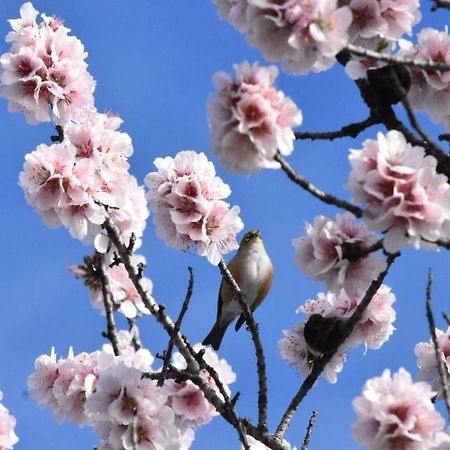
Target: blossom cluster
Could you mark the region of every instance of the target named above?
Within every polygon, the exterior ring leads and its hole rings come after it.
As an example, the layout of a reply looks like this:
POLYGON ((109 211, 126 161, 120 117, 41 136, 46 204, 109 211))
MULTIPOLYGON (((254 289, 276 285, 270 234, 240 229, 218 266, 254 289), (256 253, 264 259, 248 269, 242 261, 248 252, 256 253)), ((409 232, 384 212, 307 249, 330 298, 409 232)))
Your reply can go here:
MULTIPOLYGON (((429 115, 434 122, 443 124, 447 130, 450 130, 450 75, 448 71, 441 71, 425 70, 417 68, 411 68, 412 82, 411 88, 408 94, 408 99, 412 107, 417 110, 424 111, 429 115)), ((450 64, 450 37, 447 31, 441 31, 431 28, 425 28, 418 34, 416 46, 406 41, 402 41, 400 50, 396 56, 409 59, 415 59, 421 61, 450 64)))
MULTIPOLYGON (((120 356, 114 355, 111 345, 104 345, 101 351, 76 355, 70 350, 67 358, 57 358, 54 351, 49 355, 42 355, 36 360, 35 371, 28 379, 29 393, 39 404, 49 406, 57 420, 68 419, 82 426, 87 425, 92 427, 102 441, 98 449, 133 449, 133 439, 137 439, 140 448, 160 448, 175 450, 188 450, 195 436, 194 427, 207 423, 217 414, 198 387, 189 381, 175 382, 167 379, 161 388, 156 381, 144 374, 155 373, 151 366, 154 360, 148 350, 142 349, 135 350, 131 345, 132 335, 124 330, 118 333, 120 356)), ((228 384, 235 381, 235 375, 225 360, 221 359, 210 349, 205 349, 204 360, 215 369, 225 389, 229 390, 228 384)), ((173 366, 181 370, 186 367, 184 359, 178 352, 174 357, 173 366)), ((215 383, 206 374, 202 374, 211 387, 217 390, 215 383)), ((193 348, 197 351, 204 348, 198 344, 193 348)))
POLYGON ((224 167, 232 172, 242 171, 251 173, 266 168, 276 168, 280 165, 273 159, 278 151, 283 155, 289 155, 293 150, 294 135, 292 128, 301 124, 302 118, 301 112, 292 100, 274 87, 275 80, 278 75, 278 70, 275 66, 261 67, 256 63, 251 66, 247 61, 234 66, 236 74, 235 79, 223 71, 215 74, 214 79, 218 92, 210 98, 208 105, 208 115, 213 142, 213 152, 218 155, 224 167))
POLYGON ((9 21, 12 29, 5 40, 12 43, 10 51, 0 56, 0 95, 9 99, 9 111, 23 111, 28 122, 35 123, 53 120, 56 124, 64 125, 73 120, 78 121, 95 110, 93 96, 95 82, 87 70, 85 59, 87 55, 81 42, 75 37, 69 35, 70 29, 66 28, 58 18, 41 15, 42 21, 37 24, 36 19, 38 13, 29 1, 20 8, 20 18, 9 21))
POLYGON ((235 206, 231 207, 223 199, 230 195, 230 188, 216 174, 213 164, 209 162, 204 153, 197 153, 193 151, 181 151, 175 157, 157 158, 154 163, 158 171, 147 174, 145 182, 149 189, 146 195, 150 209, 154 213, 153 220, 156 225, 156 234, 172 247, 185 250, 194 246, 199 255, 206 256, 211 263, 217 265, 224 254, 238 247, 236 236, 243 228, 243 224, 239 216, 239 207, 235 206))
POLYGON ((290 73, 303 74, 312 70, 317 72, 328 69, 335 63, 335 56, 350 42, 374 47, 379 44, 388 45, 389 41, 398 40, 405 33, 411 34, 412 27, 421 19, 418 0, 338 0, 309 1, 305 0, 284 0, 275 2, 270 0, 213 0, 218 5, 220 16, 246 35, 249 44, 261 50, 266 58, 272 61, 281 61, 285 70, 290 73))
POLYGON ((64 225, 73 237, 87 244, 94 242, 96 249, 104 254, 111 244, 101 226, 109 216, 121 232, 126 243, 133 234, 137 239, 138 247, 149 214, 143 189, 128 171, 129 166, 127 159, 132 153, 131 138, 125 133, 117 131, 122 121, 119 117, 108 114, 96 114, 81 124, 70 124, 64 130, 64 142, 49 145, 41 144, 32 152, 26 155, 23 170, 20 174, 19 182, 24 191, 27 202, 34 207, 48 226, 53 227, 64 225))
MULTIPOLYGON (((436 358, 436 354, 434 345, 431 338, 429 342, 419 342, 415 347, 415 353, 417 357, 417 365, 420 369, 417 377, 419 380, 432 382, 433 390, 437 392, 439 398, 443 398, 443 391, 442 382, 439 373, 438 362, 436 358)), ((438 329, 435 330, 438 344, 444 364, 448 373, 450 370, 450 327, 445 331, 438 329)))
POLYGON ((354 399, 353 404, 358 420, 353 424, 352 433, 356 440, 369 450, 401 449, 410 450, 444 450, 449 448, 450 442, 450 435, 441 431, 445 423, 440 413, 436 411, 432 402, 435 393, 426 382, 413 382, 411 375, 401 367, 398 372, 392 375, 389 370, 385 370, 381 376, 370 379, 366 382, 361 396, 354 399))
MULTIPOLYGON (((310 299, 296 311, 305 314, 305 323, 297 323, 293 329, 284 331, 284 336, 279 342, 282 357, 295 367, 302 375, 307 376, 310 372, 314 361, 329 347, 334 350, 334 341, 345 326, 346 320, 351 317, 363 297, 348 296, 345 290, 338 292, 319 293, 316 299, 310 299), (304 331, 308 326, 308 334, 304 331)), ((337 381, 337 374, 341 371, 346 360, 346 350, 353 348, 363 343, 367 349, 378 349, 387 341, 394 331, 393 323, 396 317, 396 313, 392 306, 396 298, 387 285, 381 285, 351 333, 337 349, 331 360, 324 369, 324 377, 333 384, 337 381)))
POLYGON ((335 221, 325 216, 317 216, 313 224, 305 223, 305 235, 292 241, 295 248, 297 262, 304 273, 315 280, 324 282, 328 289, 335 292, 343 288, 350 297, 364 295, 371 282, 386 268, 386 262, 376 256, 374 252, 364 254, 364 250, 369 249, 380 240, 370 231, 364 223, 357 223, 353 214, 348 212, 343 214, 338 214, 335 221))
POLYGON ((436 159, 431 156, 426 156, 424 148, 410 145, 399 131, 393 130, 386 134, 378 133, 377 140, 368 139, 363 144, 363 148, 359 150, 352 150, 349 158, 352 169, 350 174, 348 187, 352 190, 354 201, 365 204, 363 219, 371 230, 386 232, 383 242, 384 247, 388 252, 393 253, 408 245, 416 247, 427 246, 448 234, 450 211, 450 187, 446 176, 436 173, 436 159))
POLYGON ((3 398, 3 394, 0 390, 0 450, 8 450, 13 449, 13 447, 19 440, 14 430, 16 423, 15 417, 10 414, 8 410, 1 402, 3 398))

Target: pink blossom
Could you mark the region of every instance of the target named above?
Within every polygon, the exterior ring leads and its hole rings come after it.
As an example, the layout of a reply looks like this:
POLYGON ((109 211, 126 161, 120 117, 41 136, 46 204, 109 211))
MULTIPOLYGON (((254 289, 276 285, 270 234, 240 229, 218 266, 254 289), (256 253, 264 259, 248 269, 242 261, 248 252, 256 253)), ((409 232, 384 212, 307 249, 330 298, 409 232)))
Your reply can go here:
POLYGON ((316 217, 313 225, 306 223, 305 227, 306 235, 292 241, 295 248, 297 262, 304 273, 316 280, 324 282, 327 288, 337 292, 343 287, 350 296, 360 296, 364 294, 370 284, 385 269, 386 264, 372 253, 367 254, 363 257, 359 256, 360 252, 376 243, 379 239, 368 230, 365 224, 358 224, 352 213, 337 214, 335 221, 324 216, 316 217))
POLYGON ((82 44, 77 38, 68 35, 70 29, 66 28, 60 20, 41 14, 42 20, 39 24, 35 22, 38 13, 28 1, 20 9, 21 19, 10 20, 12 31, 7 36, 6 41, 12 42, 11 51, 0 56, 0 95, 9 99, 9 111, 23 111, 28 122, 35 123, 52 120, 57 124, 63 125, 72 120, 82 120, 95 111, 93 96, 95 82, 87 70, 85 59, 87 55, 82 44), (49 115, 49 105, 52 111, 49 115))
POLYGON ((369 450, 382 450, 400 448, 407 450, 419 450, 431 448, 434 433, 441 430, 445 424, 442 417, 435 409, 431 400, 435 394, 425 382, 413 382, 410 374, 405 369, 401 368, 391 377, 390 370, 385 370, 382 375, 368 380, 364 386, 362 396, 355 398, 353 404, 358 420, 353 424, 352 431, 354 438, 369 450))
POLYGON ((82 125, 71 124, 66 128, 64 141, 50 146, 43 144, 26 156, 23 170, 19 177, 19 183, 24 190, 26 199, 37 211, 48 226, 55 227, 63 225, 67 228, 72 236, 87 244, 94 242, 98 251, 106 252, 110 246, 109 241, 101 227, 108 215, 122 233, 123 238, 127 243, 133 233, 136 238, 136 248, 139 247, 148 214, 143 187, 137 185, 136 179, 129 174, 127 158, 132 152, 131 140, 127 134, 116 131, 121 121, 114 116, 98 114, 82 125))
POLYGON ((399 250, 402 246, 409 245, 419 247, 438 240, 441 236, 445 237, 450 209, 450 187, 445 176, 436 172, 436 160, 431 156, 425 156, 424 148, 410 145, 399 131, 393 130, 384 135, 379 132, 377 140, 365 140, 362 150, 352 150, 349 158, 352 166, 348 187, 352 190, 355 201, 365 204, 363 219, 370 229, 386 232, 383 244, 387 251, 393 253, 399 250))
POLYGON ((17 436, 14 431, 16 421, 15 417, 10 414, 8 410, 1 402, 3 398, 3 394, 0 390, 0 450, 4 450, 13 449, 13 447, 19 440, 17 436))
MULTIPOLYGON (((411 68, 412 82, 411 88, 408 94, 408 99, 414 109, 426 112, 434 122, 443 124, 447 130, 450 130, 450 74, 446 71, 440 71, 424 70, 416 68, 411 68)), ((404 58, 450 64, 450 39, 447 30, 441 32, 432 28, 426 28, 421 30, 417 38, 418 42, 416 46, 410 42, 402 41, 400 50, 396 55, 404 58)))
MULTIPOLYGON (((298 372, 306 378, 310 373, 314 363, 321 355, 307 345, 304 336, 304 324, 297 323, 291 330, 283 330, 284 337, 280 339, 278 343, 280 350, 281 357, 286 360, 291 365, 296 368, 298 372)), ((339 351, 334 354, 332 358, 324 368, 323 375, 327 381, 333 384, 337 382, 337 374, 341 372, 346 361, 347 357, 344 351, 339 351)))
MULTIPOLYGON (((417 357, 417 365, 420 369, 417 376, 419 380, 432 382, 433 390, 437 391, 439 398, 442 398, 443 394, 442 382, 439 374, 438 363, 436 359, 435 349, 431 337, 429 342, 419 342, 415 347, 415 353, 417 357)), ((443 330, 437 329, 436 330, 437 341, 440 349, 440 353, 448 372, 450 369, 450 327, 444 332, 443 330)))
POLYGON ((236 239, 237 233, 242 230, 243 224, 239 216, 239 209, 236 205, 230 209, 229 204, 223 201, 230 193, 230 188, 220 178, 216 176, 213 164, 209 162, 204 154, 191 151, 182 151, 173 158, 169 157, 156 159, 154 163, 158 171, 147 174, 145 181, 149 189, 146 195, 151 210, 155 213, 154 218, 157 234, 169 245, 175 248, 185 250, 192 246, 196 248, 198 254, 203 255, 213 264, 218 264, 222 255, 238 247, 236 239))
POLYGON ((215 0, 220 9, 219 13, 221 17, 229 21, 242 32, 246 34, 248 42, 253 46, 261 50, 266 58, 273 61, 281 61, 285 70, 292 73, 306 73, 312 70, 317 72, 328 68, 336 62, 334 57, 348 42, 347 30, 352 20, 351 10, 346 6, 339 6, 337 0, 324 0, 313 2, 305 0, 282 1, 258 0, 235 1, 231 0, 215 0))
POLYGON ((223 72, 216 73, 213 80, 219 92, 211 96, 208 105, 208 115, 213 143, 213 152, 218 155, 225 168, 231 172, 242 171, 251 173, 266 168, 278 168, 279 164, 273 160, 278 150, 283 155, 291 155, 295 138, 292 128, 301 124, 302 120, 301 112, 292 100, 282 92, 275 89, 274 83, 279 71, 275 66, 261 67, 256 63, 251 66, 247 61, 234 66, 236 74, 235 79, 223 72))
POLYGON ((51 407, 55 420, 61 421, 65 418, 81 425, 87 424, 90 418, 84 409, 86 399, 93 391, 98 376, 97 365, 97 354, 81 353, 75 357, 71 348, 67 358, 61 358, 57 361, 53 348, 50 356, 42 355, 35 361, 35 372, 28 377, 28 386, 30 394, 40 405, 47 405, 51 407))

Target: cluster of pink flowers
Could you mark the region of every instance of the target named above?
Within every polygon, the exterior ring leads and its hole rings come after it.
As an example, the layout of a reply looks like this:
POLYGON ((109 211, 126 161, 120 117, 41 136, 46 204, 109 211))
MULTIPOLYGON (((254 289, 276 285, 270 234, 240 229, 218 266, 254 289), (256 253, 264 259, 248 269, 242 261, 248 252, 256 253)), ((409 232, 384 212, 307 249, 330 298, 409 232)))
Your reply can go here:
POLYGON ((435 410, 432 399, 435 394, 426 382, 413 382, 410 374, 405 369, 401 368, 392 377, 389 370, 385 370, 381 376, 370 379, 366 382, 361 396, 354 399, 353 404, 358 419, 353 425, 352 430, 354 438, 369 450, 401 449, 406 450, 415 450, 446 449, 449 442, 448 436, 441 432, 445 422, 440 413, 435 410))
POLYGON ((0 390, 0 450, 8 450, 13 449, 13 447, 19 440, 14 430, 16 423, 15 417, 10 414, 8 410, 1 402, 3 398, 3 394, 0 390))
POLYGON ((0 57, 0 95, 9 99, 9 111, 23 111, 28 122, 35 123, 52 120, 57 124, 63 125, 72 120, 81 120, 87 114, 94 110, 93 92, 95 87, 95 82, 87 70, 85 59, 87 55, 81 42, 75 37, 67 35, 71 31, 63 25, 60 19, 42 14, 42 20, 39 24, 35 21, 38 13, 28 1, 20 9, 20 19, 9 20, 12 30, 6 37, 6 41, 12 43, 11 50, 0 57), (48 114, 51 107, 51 116, 48 114))
MULTIPOLYGON (((440 71, 424 70, 416 68, 412 68, 412 83, 411 88, 408 94, 408 99, 414 109, 425 111, 435 123, 443 123, 447 130, 450 130, 450 73, 447 71, 440 71)), ((424 28, 418 35, 418 42, 416 46, 410 42, 402 41, 400 50, 396 55, 405 58, 428 62, 429 61, 447 64, 450 64, 450 37, 447 31, 441 31, 431 28, 424 28)))
POLYGON ((209 162, 204 153, 197 153, 193 151, 182 151, 174 157, 157 158, 154 163, 158 171, 147 174, 145 181, 149 189, 146 195, 151 211, 155 213, 154 220, 157 235, 173 248, 186 250, 193 245, 199 254, 206 257, 213 264, 218 264, 222 255, 237 248, 236 235, 243 229, 243 224, 238 215, 240 210, 238 206, 231 206, 222 200, 230 195, 230 188, 216 174, 213 164, 209 162))
MULTIPOLYGON (((40 404, 50 406, 56 419, 61 421, 65 418, 81 425, 90 425, 102 440, 99 449, 133 449, 133 439, 137 439, 139 448, 155 448, 177 450, 187 450, 193 441, 195 433, 194 427, 207 423, 217 413, 205 398, 199 388, 189 381, 178 383, 167 379, 162 387, 157 386, 156 381, 144 375, 152 370, 153 356, 145 349, 136 350, 131 346, 132 334, 122 331, 118 334, 119 340, 120 356, 114 356, 111 345, 104 345, 102 351, 91 353, 84 353, 74 356, 71 349, 67 358, 61 358, 57 361, 53 349, 50 356, 42 355, 36 360, 35 371, 29 378, 28 383, 31 396, 40 404)), ((205 349, 204 360, 215 369, 225 387, 229 391, 228 384, 235 381, 235 375, 225 360, 221 359, 210 349, 205 349)), ((186 368, 185 360, 178 354, 174 354, 174 366, 180 369, 186 368)), ((215 383, 205 375, 205 379, 215 388, 215 383)), ((194 350, 199 351, 203 346, 196 345, 194 350)))
MULTIPOLYGON (((437 391, 439 398, 442 398, 443 394, 442 382, 439 374, 438 363, 436 359, 435 348, 431 339, 429 342, 420 342, 415 347, 415 353, 417 357, 417 365, 420 369, 417 376, 419 380, 432 382, 433 390, 437 391)), ((445 331, 436 328, 437 341, 441 352, 442 359, 444 362, 450 376, 450 327, 445 331)))
POLYGON ((410 145, 399 131, 393 130, 386 134, 378 133, 377 140, 366 139, 361 150, 352 150, 349 158, 352 168, 348 186, 353 192, 354 201, 365 204, 363 217, 370 229, 386 232, 383 245, 388 252, 394 253, 404 246, 411 245, 416 247, 427 246, 441 238, 446 238, 449 234, 450 200, 450 188, 446 176, 436 173, 436 159, 431 156, 425 156, 424 148, 410 145))
POLYGON ((306 234, 292 241, 295 248, 297 262, 304 273, 317 281, 323 281, 329 290, 336 292, 343 288, 350 297, 363 295, 372 281, 387 267, 385 261, 380 259, 372 252, 361 256, 361 252, 375 244, 378 240, 377 236, 370 232, 364 223, 358 224, 352 213, 337 214, 335 221, 325 216, 316 216, 313 225, 306 223, 305 228, 306 234))
POLYGON ((109 216, 121 231, 123 239, 127 242, 133 233, 136 238, 138 247, 149 214, 143 189, 129 172, 127 159, 132 153, 131 139, 128 135, 117 130, 121 123, 120 118, 111 115, 97 114, 82 124, 71 124, 66 128, 63 142, 50 145, 42 144, 34 151, 25 156, 24 170, 20 174, 20 185, 24 189, 26 199, 37 211, 49 227, 65 226, 72 236, 88 244, 94 242, 97 250, 103 253, 108 250, 110 243, 101 226, 105 220, 109 216))
POLYGON ((398 40, 405 33, 411 34, 412 28, 421 18, 418 0, 324 0, 320 1, 292 0, 273 1, 269 0, 213 0, 219 7, 219 15, 245 34, 249 43, 263 52, 266 58, 273 61, 281 61, 285 70, 292 73, 307 73, 312 70, 317 72, 327 69, 335 63, 335 55, 350 42, 375 47, 381 43, 385 46, 391 41, 398 40))
POLYGON ((242 171, 250 173, 258 171, 264 168, 278 168, 279 164, 273 160, 278 150, 283 155, 291 155, 295 138, 292 128, 301 124, 302 118, 301 112, 292 100, 274 87, 275 80, 278 75, 278 70, 275 66, 261 67, 256 63, 251 66, 247 61, 234 66, 236 74, 235 79, 223 72, 215 73, 214 80, 218 92, 210 98, 208 105, 208 114, 213 142, 213 152, 218 155, 225 168, 231 172, 242 171))
MULTIPOLYGON (((338 349, 326 367, 324 373, 325 378, 332 383, 337 382, 337 373, 341 371, 346 360, 346 350, 357 346, 363 343, 367 349, 379 349, 389 338, 395 329, 393 323, 396 317, 396 313, 392 306, 395 301, 395 297, 388 286, 382 285, 372 299, 369 305, 365 310, 359 322, 345 341, 338 349)), ((298 308, 297 312, 302 312, 305 316, 306 325, 310 318, 320 316, 319 320, 328 320, 330 328, 343 324, 351 316, 363 297, 349 297, 343 289, 338 293, 319 293, 316 299, 311 299, 298 308)), ((306 377, 310 372, 313 362, 322 354, 315 349, 312 342, 308 343, 305 339, 305 324, 300 323, 295 325, 293 329, 284 331, 284 336, 279 342, 282 356, 302 374, 306 377)), ((323 330, 317 330, 317 332, 323 335, 323 330)), ((333 339, 332 331, 329 338, 333 339)), ((329 343, 333 347, 333 342, 329 343)))

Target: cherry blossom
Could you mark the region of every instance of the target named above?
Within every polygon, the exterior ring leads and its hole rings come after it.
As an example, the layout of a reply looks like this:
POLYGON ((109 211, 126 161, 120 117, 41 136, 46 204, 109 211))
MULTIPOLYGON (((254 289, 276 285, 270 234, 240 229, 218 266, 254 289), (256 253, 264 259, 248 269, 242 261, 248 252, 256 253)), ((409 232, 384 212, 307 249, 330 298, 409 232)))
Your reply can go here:
MULTIPOLYGON (((443 124, 447 130, 450 130, 450 74, 446 71, 440 71, 424 70, 416 68, 412 68, 412 85, 408 95, 408 99, 414 109, 426 112, 434 122, 443 124)), ((431 28, 426 28, 421 30, 417 37, 418 44, 414 46, 411 42, 401 41, 400 46, 400 50, 397 54, 397 56, 410 59, 416 59, 420 61, 432 61, 446 64, 450 64, 450 39, 447 30, 441 31, 431 28)))
POLYGON ((213 164, 208 161, 204 153, 197 153, 193 151, 182 151, 173 158, 169 157, 155 159, 154 163, 158 171, 147 174, 145 181, 149 189, 146 195, 151 210, 155 213, 154 220, 157 235, 172 247, 184 250, 194 246, 199 255, 207 257, 208 261, 215 265, 219 263, 222 255, 237 248, 236 234, 243 229, 243 224, 239 216, 239 209, 236 205, 231 208, 223 199, 229 196, 230 188, 216 174, 213 164))
POLYGON ((127 158, 132 152, 131 140, 128 135, 117 130, 122 120, 112 115, 97 114, 81 125, 71 124, 65 130, 64 142, 50 145, 42 144, 34 151, 26 155, 23 169, 19 177, 19 183, 24 190, 27 202, 34 207, 48 226, 53 227, 64 225, 73 237, 86 244, 95 243, 96 249, 104 254, 111 245, 101 226, 109 216, 119 229, 126 243, 134 233, 138 249, 149 212, 147 208, 143 189, 129 172, 127 158))
POLYGON ((383 244, 387 251, 393 253, 408 245, 416 247, 425 246, 430 247, 429 242, 434 242, 447 234, 450 209, 450 188, 446 176, 436 173, 436 159, 431 156, 425 156, 424 148, 410 145, 399 131, 393 130, 386 134, 378 133, 377 140, 366 139, 361 150, 351 150, 349 159, 352 167, 348 186, 353 192, 354 201, 365 204, 363 219, 371 230, 386 232, 383 244))
POLYGON ((441 415, 435 409, 431 400, 435 393, 426 382, 413 382, 411 375, 401 367, 398 372, 392 375, 388 369, 384 371, 382 375, 368 380, 363 389, 362 395, 354 399, 353 404, 358 420, 353 424, 352 431, 354 438, 369 450, 381 450, 399 448, 406 450, 420 450, 430 449, 433 442, 434 433, 440 431, 444 425, 444 421, 441 415))
MULTIPOLYGON (((443 393, 442 382, 439 375, 438 363, 436 359, 435 349, 431 337, 429 342, 421 342, 415 345, 415 353, 417 357, 417 365, 420 369, 417 375, 419 380, 432 382, 432 386, 433 390, 437 391, 439 399, 443 397, 443 393)), ((448 372, 450 368, 450 327, 445 331, 438 329, 435 330, 438 344, 442 357, 448 372)))
POLYGON ((339 6, 337 0, 325 0, 313 2, 301 0, 275 2, 268 0, 248 0, 244 1, 230 0, 214 0, 219 6, 219 12, 221 17, 231 22, 236 28, 245 33, 249 44, 261 50, 266 58, 272 61, 281 61, 285 70, 290 73, 303 74, 312 70, 317 72, 328 68, 334 64, 335 60, 334 56, 345 46, 349 39, 347 31, 352 21, 352 14, 348 6, 339 6))
POLYGON ((337 292, 343 287, 350 297, 363 295, 372 281, 386 268, 386 263, 372 253, 360 256, 360 252, 375 244, 378 240, 377 236, 370 232, 364 223, 358 224, 354 216, 349 212, 342 214, 338 214, 335 221, 324 216, 315 217, 314 224, 305 223, 305 236, 293 240, 297 262, 304 273, 314 279, 325 283, 328 289, 337 292))
POLYGON ((394 331, 393 323, 396 317, 395 311, 392 307, 395 297, 388 286, 382 284, 364 312, 359 322, 343 343, 336 349, 334 344, 336 340, 341 338, 347 319, 352 315, 363 297, 349 297, 343 289, 338 293, 331 292, 318 294, 317 298, 308 300, 296 311, 305 314, 305 323, 298 323, 290 330, 283 330, 284 337, 278 342, 282 356, 302 374, 306 376, 310 373, 313 363, 326 351, 337 350, 325 368, 324 375, 329 382, 333 383, 337 382, 337 374, 341 371, 346 360, 346 351, 363 343, 367 349, 378 349, 387 341, 394 331), (309 334, 306 336, 305 325, 309 334))
POLYGON ((35 123, 52 120, 62 126, 72 120, 79 121, 95 111, 93 96, 95 81, 87 70, 85 59, 87 55, 81 42, 75 36, 69 36, 70 29, 64 26, 60 19, 42 14, 40 23, 35 22, 38 13, 29 1, 21 6, 19 19, 9 20, 12 30, 5 39, 12 44, 10 51, 0 56, 0 95, 9 100, 8 107, 10 111, 23 111, 28 122, 35 123), (49 115, 49 105, 52 111, 49 115))
MULTIPOLYGON (((304 324, 297 323, 291 330, 283 330, 284 337, 280 339, 278 343, 281 356, 292 366, 296 368, 299 373, 306 377, 310 374, 312 368, 314 363, 322 355, 314 350, 306 343, 304 335, 304 324)), ((329 383, 337 383, 337 374, 341 372, 346 361, 347 357, 345 351, 339 351, 334 354, 332 358, 325 367, 322 373, 324 377, 329 383)))
POLYGON ((208 105, 208 115, 213 143, 213 151, 220 159, 225 168, 232 172, 242 171, 250 173, 258 171, 264 168, 278 168, 279 164, 273 159, 278 150, 282 155, 289 155, 293 150, 293 143, 295 138, 292 128, 302 124, 302 114, 293 101, 282 92, 274 88, 275 79, 278 75, 278 70, 275 66, 261 67, 257 63, 250 65, 247 61, 234 66, 236 74, 235 79, 223 72, 216 73, 213 80, 219 92, 211 96, 208 105))
POLYGON ((6 450, 13 449, 13 447, 19 440, 14 430, 16 423, 15 417, 10 414, 8 410, 1 402, 3 398, 3 394, 0 390, 0 450, 6 450))

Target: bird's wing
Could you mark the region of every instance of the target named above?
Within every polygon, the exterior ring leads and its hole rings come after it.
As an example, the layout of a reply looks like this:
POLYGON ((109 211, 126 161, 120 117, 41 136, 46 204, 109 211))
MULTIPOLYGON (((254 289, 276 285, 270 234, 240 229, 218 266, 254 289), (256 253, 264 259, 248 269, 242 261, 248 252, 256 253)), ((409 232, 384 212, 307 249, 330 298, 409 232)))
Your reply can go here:
POLYGON ((268 293, 271 287, 273 278, 273 268, 271 264, 267 274, 264 280, 261 284, 260 288, 255 299, 255 300, 251 306, 251 310, 254 311, 261 303, 264 299, 268 293))

